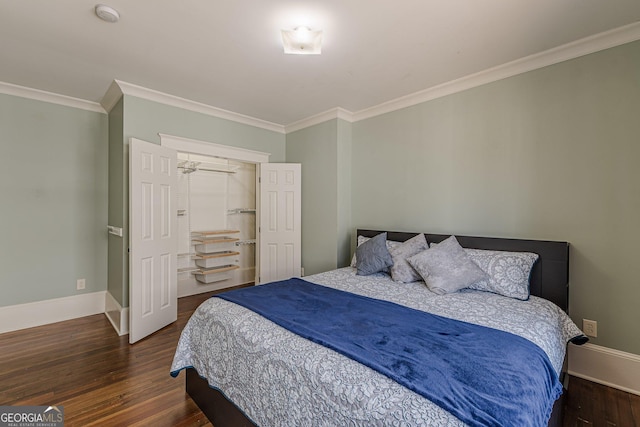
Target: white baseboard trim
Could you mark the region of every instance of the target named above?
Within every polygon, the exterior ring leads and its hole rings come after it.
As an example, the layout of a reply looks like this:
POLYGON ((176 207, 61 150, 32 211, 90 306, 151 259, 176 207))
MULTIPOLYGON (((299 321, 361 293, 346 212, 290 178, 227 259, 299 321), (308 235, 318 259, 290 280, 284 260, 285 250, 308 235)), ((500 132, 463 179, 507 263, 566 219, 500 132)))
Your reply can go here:
POLYGON ((73 296, 15 305, 10 306, 0 307, 0 333, 4 333, 63 321, 91 315, 104 313, 105 309, 105 297, 106 291, 98 291, 100 292, 86 293, 73 296))
POLYGON ((634 394, 640 395, 640 355, 624 352, 588 343, 581 346, 570 344, 568 351, 569 358, 568 369, 568 374, 634 394))
POLYGON ((105 309, 104 313, 116 332, 120 336, 125 335, 129 333, 129 308, 122 308, 120 304, 115 299, 110 292, 105 292, 105 309))

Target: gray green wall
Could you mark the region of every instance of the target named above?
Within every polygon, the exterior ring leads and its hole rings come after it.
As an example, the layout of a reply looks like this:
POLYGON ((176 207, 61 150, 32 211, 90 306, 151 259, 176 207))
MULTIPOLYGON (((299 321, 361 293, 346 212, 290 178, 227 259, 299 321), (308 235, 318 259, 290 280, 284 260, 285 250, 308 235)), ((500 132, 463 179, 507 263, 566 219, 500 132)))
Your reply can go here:
POLYGON ((124 232, 123 238, 113 238, 109 240, 109 253, 115 255, 109 258, 109 291, 123 307, 128 307, 129 298, 128 279, 128 149, 130 137, 160 144, 160 133, 270 153, 270 162, 281 162, 285 161, 285 135, 275 132, 231 121, 136 97, 125 95, 111 112, 110 120, 114 121, 112 128, 120 134, 110 137, 111 150, 118 151, 113 157, 116 162, 109 170, 119 175, 109 181, 115 185, 110 188, 110 198, 118 203, 122 202, 122 206, 114 209, 113 215, 122 221, 124 232), (118 172, 121 166, 123 173, 118 172))
POLYGON ((351 221, 352 213, 351 207, 352 203, 351 180, 352 181, 351 171, 352 159, 352 131, 353 125, 343 120, 337 119, 338 132, 337 135, 338 140, 337 149, 337 212, 338 216, 337 225, 337 267, 342 267, 350 265, 351 247, 352 223, 351 221))
POLYGON ((107 262, 107 115, 30 99, 0 94, 0 197, 2 201, 0 205, 0 307, 107 290, 107 262), (86 278, 86 290, 76 291, 76 280, 80 278, 86 278))
POLYGON ((106 224, 128 227, 127 141, 131 136, 159 144, 158 132, 272 153, 271 160, 303 163, 303 264, 307 274, 345 265, 349 257, 349 241, 355 227, 362 227, 559 240, 571 242, 571 315, 580 326, 582 317, 597 320, 600 337, 591 342, 640 355, 640 339, 634 330, 640 319, 637 303, 640 299, 639 264, 636 260, 640 211, 640 143, 640 42, 634 42, 352 124, 337 119, 285 135, 125 95, 108 115, 0 94, 0 184, 3 245, 0 260, 0 306, 76 295, 76 278, 87 278, 87 293, 107 289, 124 307, 128 306, 127 235, 122 239, 106 236, 106 224))
POLYGON ((598 336, 593 343, 640 355, 640 335, 635 331, 640 323, 640 264, 637 259, 640 232, 640 42, 635 42, 510 78, 353 124, 352 156, 352 222, 353 226, 505 237, 561 240, 570 242, 570 314, 580 327, 583 317, 598 321, 598 336))
POLYGON ((346 265, 350 250, 350 179, 351 124, 339 119, 329 121, 287 134, 286 141, 286 162, 302 163, 302 264, 307 275, 329 270, 346 265))

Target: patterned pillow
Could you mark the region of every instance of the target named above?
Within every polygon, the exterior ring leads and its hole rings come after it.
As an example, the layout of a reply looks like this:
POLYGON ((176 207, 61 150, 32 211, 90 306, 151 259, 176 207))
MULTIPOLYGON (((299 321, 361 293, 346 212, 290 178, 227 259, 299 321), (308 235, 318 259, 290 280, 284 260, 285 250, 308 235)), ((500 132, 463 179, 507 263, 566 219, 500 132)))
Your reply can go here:
POLYGON ((357 275, 369 275, 384 271, 393 264, 393 261, 386 245, 386 239, 387 233, 386 232, 377 235, 365 242, 356 249, 357 259, 356 267, 357 269, 357 275))
POLYGON ((394 281, 402 283, 409 283, 422 280, 421 276, 414 269, 407 261, 408 258, 429 248, 424 234, 419 234, 389 250, 393 260, 393 265, 390 270, 391 276, 394 281))
POLYGON ((529 281, 532 268, 538 258, 538 254, 526 252, 514 252, 473 249, 465 249, 466 254, 484 271, 488 274, 489 278, 485 280, 469 285, 467 288, 477 290, 486 291, 521 300, 528 300, 530 294, 529 281))
POLYGON ((407 259, 409 263, 422 277, 430 290, 438 294, 452 293, 483 280, 487 280, 488 276, 476 263, 472 261, 459 244, 454 235, 434 246, 407 259))

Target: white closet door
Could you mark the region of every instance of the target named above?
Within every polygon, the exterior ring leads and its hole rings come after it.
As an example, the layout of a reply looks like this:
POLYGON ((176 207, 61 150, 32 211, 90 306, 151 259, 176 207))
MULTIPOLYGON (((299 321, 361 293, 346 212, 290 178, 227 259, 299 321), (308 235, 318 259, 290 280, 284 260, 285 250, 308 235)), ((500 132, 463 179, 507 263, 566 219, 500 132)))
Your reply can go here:
POLYGON ((171 149, 140 140, 130 139, 129 225, 130 265, 129 283, 130 303, 130 325, 129 342, 133 343, 177 320, 177 177, 176 152, 171 149))
POLYGON ((285 164, 269 163, 260 163, 259 168, 258 180, 259 192, 259 206, 257 266, 257 283, 264 283, 291 278, 301 275, 301 165, 290 163, 285 164))

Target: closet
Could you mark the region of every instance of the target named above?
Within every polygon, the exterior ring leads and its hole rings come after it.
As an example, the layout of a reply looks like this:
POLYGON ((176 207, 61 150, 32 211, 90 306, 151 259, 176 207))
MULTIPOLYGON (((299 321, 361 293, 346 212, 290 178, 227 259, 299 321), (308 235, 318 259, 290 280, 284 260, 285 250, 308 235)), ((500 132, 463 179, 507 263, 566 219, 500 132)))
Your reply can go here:
POLYGON ((301 164, 269 163, 269 153, 160 134, 161 145, 131 138, 129 144, 129 340, 132 344, 177 319, 177 298, 254 282, 260 284, 301 275, 301 164))
POLYGON ((256 274, 256 164, 194 154, 178 152, 177 158, 178 180, 177 196, 178 272, 178 297, 216 290, 254 282, 256 274))

